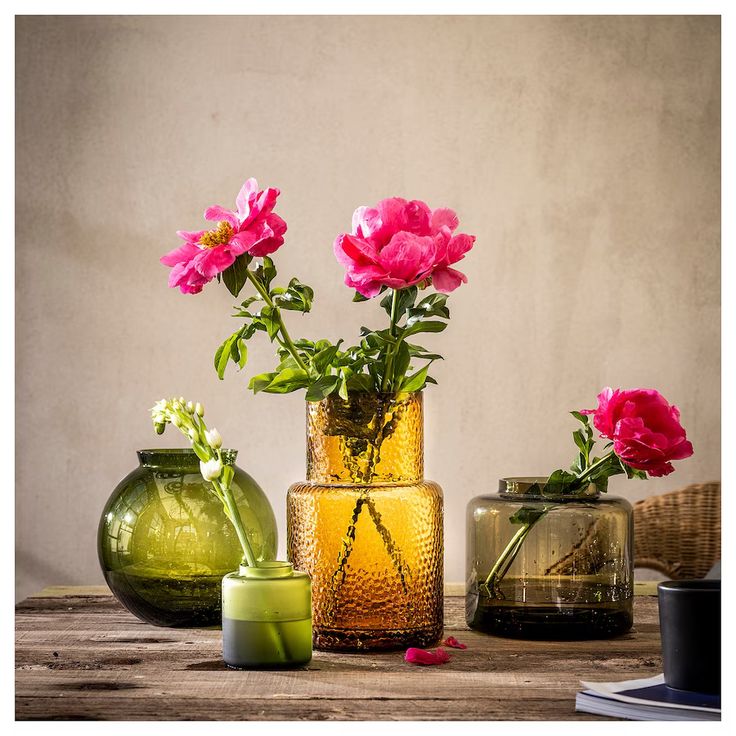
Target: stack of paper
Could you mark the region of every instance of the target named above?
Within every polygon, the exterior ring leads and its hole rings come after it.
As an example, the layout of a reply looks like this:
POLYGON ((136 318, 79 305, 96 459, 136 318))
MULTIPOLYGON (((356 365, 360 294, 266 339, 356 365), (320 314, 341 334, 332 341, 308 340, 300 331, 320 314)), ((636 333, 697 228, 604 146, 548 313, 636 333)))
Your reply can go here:
POLYGON ((684 721, 718 721, 721 717, 721 702, 720 695, 701 694, 672 689, 665 685, 663 674, 652 678, 612 683, 581 682, 586 689, 576 695, 576 710, 593 714, 633 720, 684 721))

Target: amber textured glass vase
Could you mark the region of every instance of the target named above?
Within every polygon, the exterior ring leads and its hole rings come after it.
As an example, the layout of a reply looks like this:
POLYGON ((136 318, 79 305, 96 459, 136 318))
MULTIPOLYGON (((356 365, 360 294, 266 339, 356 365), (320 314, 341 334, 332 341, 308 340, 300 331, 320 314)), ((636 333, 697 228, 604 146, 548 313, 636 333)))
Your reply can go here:
POLYGON ((392 395, 351 394, 347 401, 333 395, 319 402, 307 402, 307 481, 290 487, 287 504, 288 551, 295 568, 309 573, 312 579, 314 646, 319 649, 368 650, 431 645, 441 637, 443 622, 443 514, 442 489, 435 483, 423 480, 423 418, 422 393, 392 395))

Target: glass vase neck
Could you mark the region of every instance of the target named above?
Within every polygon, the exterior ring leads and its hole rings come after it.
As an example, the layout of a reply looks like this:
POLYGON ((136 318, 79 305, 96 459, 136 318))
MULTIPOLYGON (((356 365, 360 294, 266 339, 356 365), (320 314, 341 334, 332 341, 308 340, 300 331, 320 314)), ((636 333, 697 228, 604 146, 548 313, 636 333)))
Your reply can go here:
POLYGON ((294 569, 292 563, 285 561, 272 561, 260 561, 257 566, 250 566, 241 564, 239 568, 239 576, 251 579, 265 580, 294 577, 294 569))
POLYGON ((554 488, 548 488, 543 494, 542 490, 547 483, 548 477, 508 477, 499 480, 499 493, 503 496, 509 496, 545 499, 564 499, 597 498, 600 494, 595 485, 591 483, 573 494, 556 493, 554 488))
MULTIPOLYGON (((139 462, 142 467, 167 471, 182 471, 199 472, 199 459, 193 450, 188 448, 172 448, 158 449, 145 449, 137 451, 139 462)), ((237 450, 222 449, 222 459, 225 464, 234 465, 237 455, 237 450)))
POLYGON ((317 402, 307 402, 307 480, 315 483, 368 485, 415 482, 423 479, 423 410, 422 393, 397 394, 353 393, 346 400, 334 395, 317 402))

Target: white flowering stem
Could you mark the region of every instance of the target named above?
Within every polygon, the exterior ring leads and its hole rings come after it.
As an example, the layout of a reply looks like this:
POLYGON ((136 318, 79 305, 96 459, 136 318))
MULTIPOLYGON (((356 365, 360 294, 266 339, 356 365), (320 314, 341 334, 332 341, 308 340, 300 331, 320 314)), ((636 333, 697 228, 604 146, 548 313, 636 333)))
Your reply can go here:
POLYGON ((244 563, 252 567, 257 567, 258 563, 247 536, 238 507, 235 502, 231 491, 229 487, 223 488, 218 480, 210 481, 215 488, 224 505, 225 512, 232 524, 236 532, 244 554, 244 563))
POLYGON ((185 402, 181 399, 161 400, 150 410, 155 430, 158 434, 162 434, 167 424, 171 423, 189 440, 200 462, 200 471, 204 480, 208 483, 223 505, 224 512, 234 528, 243 552, 242 564, 257 568, 258 562, 249 541, 240 513, 230 488, 234 474, 232 467, 223 463, 221 446, 222 438, 217 430, 208 430, 203 418, 204 410, 200 403, 185 402))

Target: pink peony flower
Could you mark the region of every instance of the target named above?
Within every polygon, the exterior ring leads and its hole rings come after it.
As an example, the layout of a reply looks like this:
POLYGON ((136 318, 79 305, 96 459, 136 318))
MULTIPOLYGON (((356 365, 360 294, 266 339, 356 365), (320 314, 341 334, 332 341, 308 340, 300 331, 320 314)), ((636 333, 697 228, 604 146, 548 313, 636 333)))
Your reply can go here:
POLYGON ((446 663, 450 661, 450 656, 445 650, 440 647, 434 651, 425 650, 412 647, 406 650, 404 659, 407 663, 419 665, 438 665, 446 663))
POLYGON ((613 449, 618 457, 633 468, 646 471, 651 477, 666 476, 675 470, 670 461, 687 458, 693 454, 692 444, 687 440, 685 430, 680 423, 680 414, 677 407, 669 404, 660 393, 652 389, 613 390, 606 387, 598 396, 598 407, 594 410, 584 410, 583 414, 593 414, 593 423, 603 437, 613 440, 613 449))
POLYGON ((185 243, 163 256, 160 260, 164 265, 172 267, 169 277, 169 287, 179 287, 183 293, 199 293, 206 284, 219 273, 227 269, 240 255, 247 253, 257 258, 274 253, 284 242, 283 235, 287 228, 285 221, 272 211, 280 192, 275 187, 259 191, 255 178, 250 178, 243 185, 236 199, 236 211, 216 205, 210 207, 203 213, 206 220, 218 222, 214 229, 191 232, 178 230, 177 234, 185 243))
POLYGON ((467 649, 467 645, 458 641, 454 636, 449 636, 441 643, 444 645, 452 648, 464 650, 467 649))
POLYGON ((463 258, 465 253, 472 248, 475 237, 463 234, 453 235, 459 221, 454 211, 443 208, 432 210, 423 202, 418 200, 408 201, 398 197, 381 200, 374 208, 360 207, 353 214, 352 232, 340 234, 334 242, 334 251, 337 259, 346 269, 345 284, 369 298, 377 295, 383 287, 399 289, 430 281, 438 291, 448 293, 467 281, 466 276, 450 266, 463 258))

